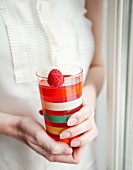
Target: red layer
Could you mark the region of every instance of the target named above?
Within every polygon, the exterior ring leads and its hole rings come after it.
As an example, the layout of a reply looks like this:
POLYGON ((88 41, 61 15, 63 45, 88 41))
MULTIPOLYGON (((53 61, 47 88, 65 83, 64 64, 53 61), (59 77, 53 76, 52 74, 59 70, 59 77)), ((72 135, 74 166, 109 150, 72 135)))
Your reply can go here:
POLYGON ((45 123, 48 125, 55 127, 68 127, 66 123, 58 123, 50 122, 46 119, 45 118, 45 123))
POLYGON ((51 115, 60 116, 72 114, 78 111, 82 108, 82 104, 76 108, 71 110, 61 111, 56 111, 48 110, 43 108, 43 112, 45 112, 47 114, 51 115))
POLYGON ((57 97, 52 97, 41 95, 41 100, 43 100, 49 102, 59 103, 64 102, 72 101, 81 97, 82 95, 82 93, 78 94, 77 94, 73 96, 57 97))
POLYGON ((74 96, 81 93, 82 91, 82 84, 81 82, 79 83, 74 85, 68 86, 55 87, 45 86, 39 84, 40 91, 41 95, 54 98, 54 97, 57 98, 62 98, 68 96, 74 96))

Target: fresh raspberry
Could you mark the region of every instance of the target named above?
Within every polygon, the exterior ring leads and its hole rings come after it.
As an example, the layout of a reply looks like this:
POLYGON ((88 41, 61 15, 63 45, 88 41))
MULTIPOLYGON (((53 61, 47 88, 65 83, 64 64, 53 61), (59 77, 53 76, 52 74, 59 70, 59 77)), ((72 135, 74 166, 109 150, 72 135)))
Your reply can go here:
POLYGON ((64 79, 62 73, 57 69, 52 69, 49 74, 48 77, 48 83, 50 86, 57 87, 61 86, 64 82, 64 79))

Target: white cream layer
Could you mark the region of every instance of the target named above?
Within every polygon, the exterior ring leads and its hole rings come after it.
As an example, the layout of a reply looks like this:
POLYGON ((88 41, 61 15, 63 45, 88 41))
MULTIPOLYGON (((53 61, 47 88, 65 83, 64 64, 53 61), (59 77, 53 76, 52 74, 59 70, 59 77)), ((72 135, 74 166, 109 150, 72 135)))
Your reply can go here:
POLYGON ((81 105, 82 103, 82 95, 81 97, 75 100, 69 102, 57 103, 42 101, 42 103, 43 107, 48 110, 59 111, 70 110, 75 108, 81 105))

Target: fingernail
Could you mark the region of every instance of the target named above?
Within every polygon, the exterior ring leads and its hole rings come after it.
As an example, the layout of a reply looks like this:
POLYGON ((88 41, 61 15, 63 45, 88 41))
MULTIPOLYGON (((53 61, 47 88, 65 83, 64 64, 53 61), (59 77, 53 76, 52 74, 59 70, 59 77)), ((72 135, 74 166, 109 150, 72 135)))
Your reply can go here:
POLYGON ((80 146, 80 142, 78 141, 72 141, 71 143, 71 147, 79 147, 80 146))
POLYGON ((60 135, 61 140, 62 139, 69 138, 70 137, 70 133, 68 132, 62 132, 60 135))
POLYGON ((62 154, 71 154, 72 152, 72 148, 64 148, 62 152, 62 154))
POLYGON ((70 126, 76 125, 78 121, 77 118, 70 118, 72 119, 68 120, 67 125, 70 126))

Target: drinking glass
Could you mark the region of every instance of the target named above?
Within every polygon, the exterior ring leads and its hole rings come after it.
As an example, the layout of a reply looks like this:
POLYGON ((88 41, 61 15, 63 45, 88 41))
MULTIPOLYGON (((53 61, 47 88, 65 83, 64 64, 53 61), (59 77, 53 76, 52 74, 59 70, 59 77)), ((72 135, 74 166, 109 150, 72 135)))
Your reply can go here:
POLYGON ((72 139, 73 138, 61 139, 60 138, 60 133, 64 130, 68 128, 67 123, 68 118, 73 114, 81 109, 82 105, 82 80, 83 72, 82 68, 78 66, 66 65, 60 65, 58 66, 51 66, 47 68, 42 69, 38 71, 37 70, 38 83, 40 92, 40 96, 41 100, 43 113, 45 122, 46 130, 47 134, 54 139, 58 141, 62 141, 68 143, 69 145, 72 139), (47 79, 48 81, 48 76, 49 72, 53 69, 57 69, 60 70, 63 75, 64 79, 64 83, 59 87, 54 87, 49 85, 47 79))

